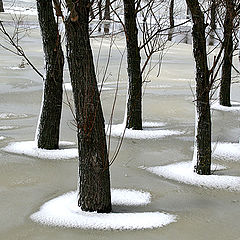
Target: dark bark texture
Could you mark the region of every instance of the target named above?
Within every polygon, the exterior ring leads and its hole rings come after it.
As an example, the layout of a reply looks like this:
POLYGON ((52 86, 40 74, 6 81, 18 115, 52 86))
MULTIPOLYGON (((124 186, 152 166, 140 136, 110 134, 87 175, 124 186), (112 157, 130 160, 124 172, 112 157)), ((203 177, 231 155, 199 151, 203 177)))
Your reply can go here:
POLYGON ((4 12, 3 2, 4 1, 0 0, 0 12, 4 12))
POLYGON ((209 45, 214 45, 214 37, 217 25, 216 27, 216 15, 217 5, 216 0, 212 0, 211 3, 210 16, 211 14, 210 25, 209 41, 209 45))
POLYGON ((135 130, 142 130, 142 79, 140 63, 141 61, 140 55, 140 51, 138 45, 138 32, 136 23, 136 19, 135 0, 123 0, 124 6, 125 29, 126 33, 127 53, 128 74, 129 82, 128 96, 127 111, 127 128, 131 128, 135 130))
POLYGON ((195 167, 196 173, 203 175, 208 175, 212 173, 210 169, 211 165, 211 119, 209 99, 209 84, 209 72, 207 64, 206 41, 205 34, 205 30, 206 26, 204 22, 204 16, 200 8, 198 0, 186 0, 192 16, 193 22, 193 28, 192 32, 193 38, 193 49, 196 66, 196 109, 198 117, 197 122, 196 130, 197 132, 196 136, 197 154, 197 162, 195 167))
POLYGON ((172 41, 172 39, 174 28, 174 0, 171 0, 170 2, 169 11, 169 15, 170 29, 168 35, 168 40, 171 41, 172 41))
POLYGON ((109 165, 106 142, 104 119, 99 94, 94 67, 92 52, 90 44, 88 27, 89 11, 89 0, 79 0, 75 2, 75 8, 78 14, 78 20, 73 22, 69 19, 65 21, 67 42, 67 55, 74 98, 75 106, 78 142, 79 154, 79 197, 78 204, 83 211, 94 211, 107 213, 111 211, 110 175, 109 170, 109 165))
POLYGON ((62 105, 62 96, 63 70, 64 60, 63 53, 61 48, 60 37, 58 31, 58 27, 54 16, 52 2, 44 0, 37 0, 38 17, 40 25, 42 36, 43 46, 45 57, 45 62, 46 76, 44 80, 44 84, 43 101, 42 110, 40 114, 40 120, 38 128, 38 134, 37 139, 39 148, 50 149, 57 149, 59 146, 59 129, 61 117, 62 105))
POLYGON ((230 94, 231 86, 231 73, 232 69, 233 49, 233 39, 234 17, 234 4, 232 0, 226 0, 226 13, 224 23, 224 43, 223 41, 224 53, 223 59, 222 72, 220 90, 220 105, 227 106, 231 106, 230 94))

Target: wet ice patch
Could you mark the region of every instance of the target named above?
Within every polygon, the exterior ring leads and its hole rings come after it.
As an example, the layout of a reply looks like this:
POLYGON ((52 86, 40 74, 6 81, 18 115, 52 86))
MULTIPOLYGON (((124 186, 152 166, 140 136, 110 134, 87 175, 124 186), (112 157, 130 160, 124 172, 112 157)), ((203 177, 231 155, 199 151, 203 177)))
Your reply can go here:
POLYGON ((78 157, 78 149, 76 148, 66 148, 64 147, 75 145, 75 143, 62 141, 59 145, 59 149, 55 150, 51 150, 41 149, 37 148, 37 145, 35 141, 25 141, 21 142, 14 142, 7 145, 6 147, 2 148, 3 151, 16 154, 24 155, 45 159, 70 159, 78 157))
POLYGON ((183 183, 193 185, 210 188, 223 189, 231 191, 240 191, 240 177, 234 176, 218 175, 217 176, 215 171, 226 169, 224 166, 212 164, 213 175, 199 175, 194 172, 192 162, 181 162, 179 163, 162 166, 152 167, 146 168, 144 169, 148 171, 162 177, 173 180, 183 183))
POLYGON ((0 126, 0 130, 9 130, 16 129, 19 127, 17 126, 0 126))
POLYGON ((229 112, 233 112, 237 113, 240 112, 240 103, 238 102, 231 102, 231 105, 233 106, 229 107, 220 105, 219 102, 214 102, 213 104, 212 102, 211 108, 214 110, 224 111, 229 112))
MULTIPOLYGON (((184 134, 183 133, 182 131, 181 131, 162 129, 160 127, 165 125, 165 123, 156 123, 146 122, 144 123, 143 124, 143 130, 139 130, 125 129, 125 125, 124 124, 112 125, 111 128, 111 136, 118 137, 122 137, 124 133, 124 138, 135 139, 154 139, 166 137, 167 136, 184 134)), ((110 136, 110 129, 108 126, 106 127, 107 131, 106 134, 110 136)))
MULTIPOLYGON (((105 214, 93 212, 83 212, 77 205, 77 192, 70 192, 49 201, 42 206, 39 211, 31 215, 30 218, 34 221, 43 224, 54 226, 75 228, 88 229, 113 230, 124 230, 147 229, 162 227, 166 225, 176 221, 176 216, 165 213, 156 212, 126 213, 118 213, 116 212, 105 214)), ((129 205, 128 201, 125 201, 125 199, 129 199, 133 196, 130 196, 133 190, 127 190, 116 189, 112 191, 112 203, 122 202, 124 204, 129 205)), ((133 204, 137 199, 137 191, 135 191, 135 196, 132 200, 133 204)), ((139 196, 141 196, 142 192, 139 192, 139 196)))
POLYGON ((222 159, 232 161, 240 161, 240 144, 238 143, 230 143, 226 142, 222 143, 218 142, 220 143, 213 143, 212 145, 213 153, 213 157, 215 157, 219 159, 222 159))
POLYGON ((26 118, 29 116, 26 114, 22 114, 8 113, 0 113, 0 119, 2 120, 13 119, 26 118))

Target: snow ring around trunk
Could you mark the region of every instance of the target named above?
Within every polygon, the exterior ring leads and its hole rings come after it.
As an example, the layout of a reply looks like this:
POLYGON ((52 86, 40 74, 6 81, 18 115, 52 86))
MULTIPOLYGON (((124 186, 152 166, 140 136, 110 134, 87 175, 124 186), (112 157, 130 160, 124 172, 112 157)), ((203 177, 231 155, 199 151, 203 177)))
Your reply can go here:
MULTIPOLYGON (((144 169, 159 176, 176 181, 187 184, 210 188, 211 189, 223 189, 231 191, 240 191, 240 177, 236 176, 216 175, 215 172, 211 175, 199 175, 193 171, 193 167, 192 162, 182 162, 163 166, 144 168, 144 169)), ((215 171, 222 170, 226 169, 226 167, 219 165, 212 164, 212 170, 215 171)))
POLYGON ((233 106, 229 107, 220 105, 219 102, 214 102, 213 104, 212 102, 211 108, 214 110, 229 112, 233 112, 238 113, 240 112, 240 103, 238 102, 231 102, 231 105, 233 106))
MULTIPOLYGON (((148 229, 159 228, 176 221, 176 216, 165 213, 155 212, 127 213, 120 213, 114 212, 106 214, 93 212, 83 212, 77 205, 77 192, 70 192, 63 195, 53 199, 49 201, 42 205, 39 211, 31 215, 30 218, 34 221, 43 224, 54 226, 74 228, 88 229, 109 230, 127 230, 148 229)), ((114 189, 112 192, 112 201, 113 205, 120 202, 125 205, 129 205, 128 201, 125 202, 125 198, 130 198, 132 197, 128 194, 134 191, 135 197, 130 205, 136 205, 132 202, 134 202, 138 196, 142 196, 143 192, 140 192, 132 190, 114 189)), ((146 203, 150 199, 146 199, 146 203)))
POLYGON ((165 123, 158 123, 146 122, 144 123, 143 124, 143 130, 139 130, 125 129, 125 128, 124 124, 120 124, 114 125, 111 126, 111 134, 110 131, 110 127, 106 126, 107 131, 106 132, 107 135, 110 135, 114 137, 122 137, 124 133, 124 138, 135 139, 153 139, 162 138, 173 135, 180 135, 184 133, 181 131, 162 129, 160 127, 165 126, 165 123))
POLYGON ((72 146, 76 144, 72 142, 61 141, 59 145, 60 149, 54 150, 50 150, 42 149, 38 148, 36 142, 34 141, 24 141, 22 142, 13 142, 7 145, 6 147, 2 148, 3 151, 11 153, 23 155, 40 158, 43 159, 68 159, 77 158, 78 156, 78 149, 76 148, 65 148, 68 146, 72 146))

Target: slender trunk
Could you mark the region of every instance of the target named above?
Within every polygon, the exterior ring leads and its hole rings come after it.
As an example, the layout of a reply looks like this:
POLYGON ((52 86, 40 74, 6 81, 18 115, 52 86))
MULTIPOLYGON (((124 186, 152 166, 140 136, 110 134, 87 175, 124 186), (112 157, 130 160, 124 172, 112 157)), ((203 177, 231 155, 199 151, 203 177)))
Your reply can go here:
POLYGON ((0 12, 4 12, 3 2, 4 1, 0 0, 0 12))
POLYGON ((209 39, 210 37, 209 41, 209 45, 214 45, 214 37, 216 29, 216 11, 217 5, 216 0, 212 0, 210 12, 211 17, 210 22, 210 30, 209 39))
POLYGON ((211 119, 209 99, 209 72, 207 62, 206 44, 205 31, 206 26, 204 22, 204 16, 200 8, 199 4, 197 0, 186 0, 192 16, 193 20, 193 28, 192 32, 193 38, 193 49, 196 66, 196 112, 197 116, 196 127, 196 145, 197 149, 195 170, 199 174, 203 175, 207 175, 211 174, 211 119))
POLYGON ((95 19, 95 17, 93 9, 92 4, 91 4, 89 12, 90 12, 90 15, 91 19, 95 19))
POLYGON ((135 130, 142 130, 142 80, 140 64, 141 60, 140 55, 140 51, 138 45, 138 32, 136 22, 135 0, 124 0, 124 13, 126 34, 127 50, 128 75, 129 81, 128 97, 127 110, 127 128, 131 128, 135 130))
POLYGON ((233 50, 233 35, 232 37, 234 24, 233 22, 234 20, 234 5, 232 0, 228 0, 227 2, 226 0, 226 14, 224 22, 224 43, 223 41, 224 49, 224 55, 223 59, 222 72, 220 90, 220 105, 227 106, 231 106, 230 94, 231 86, 231 72, 232 68, 233 50))
POLYGON ((110 20, 110 3, 111 5, 110 0, 106 0, 105 3, 104 20, 105 19, 106 20, 110 20))
POLYGON ((58 27, 54 16, 52 2, 43 0, 37 0, 38 17, 41 31, 42 35, 43 46, 45 57, 45 62, 46 76, 44 80, 44 88, 43 97, 42 110, 40 114, 40 119, 38 129, 37 143, 39 148, 50 149, 57 149, 59 146, 59 129, 61 116, 62 106, 62 95, 63 71, 64 59, 60 41, 60 36, 58 32, 58 27))
POLYGON ((74 98, 76 117, 79 155, 79 197, 78 204, 83 211, 91 211, 104 212, 106 213, 111 211, 110 177, 109 170, 109 165, 106 142, 104 120, 96 78, 94 67, 92 52, 90 44, 88 27, 89 9, 89 0, 77 0, 78 4, 74 6, 79 16, 77 21, 73 22, 68 18, 65 23, 66 28, 67 46, 67 55, 74 98))
POLYGON ((171 0, 170 2, 169 13, 170 29, 168 35, 168 40, 171 41, 172 41, 173 32, 174 28, 174 0, 171 0))

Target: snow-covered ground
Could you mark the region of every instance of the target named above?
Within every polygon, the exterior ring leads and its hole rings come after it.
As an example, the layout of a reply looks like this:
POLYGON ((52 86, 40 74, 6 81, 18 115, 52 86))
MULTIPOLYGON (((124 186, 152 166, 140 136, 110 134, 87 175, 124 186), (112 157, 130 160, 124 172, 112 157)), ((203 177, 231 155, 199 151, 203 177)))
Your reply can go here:
MULTIPOLYGON (((31 215, 31 220, 44 224, 54 226, 74 228, 90 229, 113 230, 126 230, 149 229, 162 227, 176 221, 176 216, 171 214, 156 212, 129 212, 119 213, 114 211, 108 214, 104 214, 84 212, 77 206, 77 192, 70 192, 49 201, 42 206, 39 211, 31 215)), ((114 189, 112 192, 112 200, 113 208, 117 205, 127 205, 125 206, 148 204, 150 201, 150 193, 142 192, 132 190, 114 189)))
POLYGON ((219 170, 224 170, 225 168, 224 166, 212 164, 211 169, 212 167, 213 174, 208 176, 204 175, 199 175, 194 172, 192 162, 183 162, 162 166, 144 168, 148 171, 162 177, 173 180, 183 183, 193 185, 210 188, 223 189, 231 191, 240 191, 240 177, 223 175, 219 175, 217 174, 219 170))
POLYGON ((9 143, 6 147, 2 148, 3 151, 11 153, 23 155, 40 158, 45 159, 68 159, 77 158, 78 156, 78 149, 76 148, 70 148, 68 147, 73 146, 76 144, 72 142, 61 141, 59 145, 59 149, 57 150, 49 150, 37 148, 37 145, 35 141, 24 141, 22 142, 13 142, 9 143))

